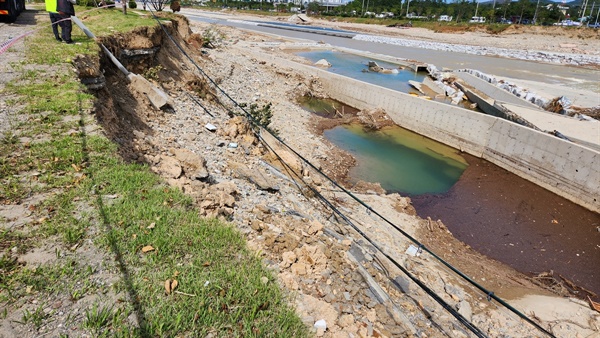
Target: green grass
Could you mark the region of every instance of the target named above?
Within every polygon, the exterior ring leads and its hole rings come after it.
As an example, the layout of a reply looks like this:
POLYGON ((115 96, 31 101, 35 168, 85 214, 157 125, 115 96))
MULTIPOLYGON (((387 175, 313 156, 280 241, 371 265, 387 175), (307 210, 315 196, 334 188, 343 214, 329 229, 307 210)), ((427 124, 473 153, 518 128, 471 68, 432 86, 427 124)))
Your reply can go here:
POLYGON ((192 201, 175 189, 168 188, 144 166, 124 164, 111 168, 90 168, 95 172, 93 186, 105 187, 96 193, 101 195, 116 194, 122 197, 110 205, 104 205, 100 196, 98 200, 109 230, 103 241, 107 248, 121 256, 125 267, 136 267, 136 273, 131 275, 131 287, 135 290, 143 305, 147 326, 140 328, 153 336, 171 336, 194 333, 205 335, 213 330, 227 336, 303 336, 305 329, 285 300, 274 281, 274 276, 261 265, 260 260, 249 252, 241 235, 231 226, 214 219, 202 219, 193 208, 192 201), (186 294, 165 295, 164 282, 168 279, 177 279, 179 283, 177 290, 186 294), (150 244, 155 250, 144 254, 140 249, 150 244), (270 282, 265 285, 261 281, 261 277, 267 277, 270 282), (155 228, 147 229, 150 223, 155 223, 155 228), (173 319, 166 322, 162 321, 163 317, 173 319))
POLYGON ((30 311, 26 309, 23 313, 22 318, 22 322, 20 323, 27 324, 33 324, 33 326, 37 329, 39 329, 43 323, 45 318, 49 315, 44 312, 43 305, 40 305, 32 311, 30 311))
MULTIPOLYGON (((77 15, 88 28, 93 32, 96 37, 99 37, 121 32, 127 32, 139 27, 147 26, 152 27, 157 25, 156 20, 151 16, 149 11, 144 13, 148 15, 140 15, 134 12, 144 12, 140 10, 134 10, 128 9, 127 15, 123 15, 121 8, 106 9, 84 8, 80 9, 76 8, 77 15)), ((159 16, 165 16, 167 17, 172 14, 166 13, 159 13, 159 16)), ((161 17, 160 20, 166 20, 161 17)), ((73 30, 79 30, 77 27, 73 30)))
POLYGON ((87 328, 97 335, 102 332, 103 328, 110 323, 115 316, 112 306, 104 306, 100 307, 96 302, 91 309, 85 309, 85 319, 83 323, 83 327, 87 328))
MULTIPOLYGON (((39 64, 55 65, 71 61, 76 54, 96 54, 100 49, 93 39, 87 37, 84 33, 77 25, 73 24, 72 39, 79 44, 69 45, 61 44, 55 40, 49 23, 43 23, 45 28, 32 37, 27 38, 28 49, 27 52, 27 58, 28 62, 39 64)), ((88 8, 79 6, 75 6, 76 14, 79 19, 93 32, 96 37, 100 37, 120 32, 127 32, 137 27, 146 26, 156 26, 156 21, 148 16, 141 16, 130 10, 125 16, 120 9, 106 9, 88 8)))
MULTIPOLYGON (((80 131, 86 122, 87 110, 93 107, 95 98, 82 87, 67 65, 77 53, 98 53, 97 45, 74 28, 74 39, 82 45, 68 46, 55 43, 49 27, 26 40, 28 51, 26 64, 37 64, 45 67, 20 67, 22 75, 4 89, 3 94, 16 95, 14 110, 28 118, 13 121, 15 133, 6 133, 0 144, 0 203, 16 203, 35 193, 43 193, 48 196, 31 209, 33 220, 24 234, 12 229, 0 232, 0 302, 9 305, 24 304, 33 294, 37 299, 66 296, 73 301, 95 294, 117 293, 120 301, 108 304, 96 303, 87 309, 80 325, 94 336, 146 336, 161 337, 217 335, 223 337, 305 337, 308 332, 279 288, 274 274, 263 266, 259 257, 249 251, 243 237, 232 224, 200 217, 191 198, 168 186, 145 166, 127 163, 118 157, 118 146, 102 136, 88 135, 80 131), (90 239, 114 261, 106 263, 122 278, 111 287, 97 283, 97 269, 77 256, 77 246, 90 239), (24 266, 11 257, 14 247, 21 255, 39 243, 56 243, 56 260, 39 267, 24 266), (178 287, 168 295, 164 286, 167 279, 177 280, 178 287), (138 318, 139 326, 132 326, 129 319, 132 315, 138 318), (35 142, 21 143, 19 137, 28 136, 35 142), (142 247, 153 246, 153 251, 142 253, 142 247), (64 116, 82 116, 67 122, 64 116)), ((155 21, 131 13, 125 17, 118 10, 94 10, 84 13, 84 8, 78 8, 78 13, 88 27, 101 36, 114 30, 125 31, 143 24, 155 25, 155 21)), ((51 319, 40 307, 23 311, 21 322, 38 329, 51 319)), ((67 323, 76 323, 73 315, 67 323)))

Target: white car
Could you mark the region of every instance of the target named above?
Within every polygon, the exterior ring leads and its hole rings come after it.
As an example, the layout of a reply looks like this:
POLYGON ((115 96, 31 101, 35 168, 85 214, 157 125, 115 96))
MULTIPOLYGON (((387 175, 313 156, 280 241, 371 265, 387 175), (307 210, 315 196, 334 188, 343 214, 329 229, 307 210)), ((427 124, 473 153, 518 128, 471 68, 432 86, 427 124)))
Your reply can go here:
POLYGON ((554 23, 555 26, 580 26, 581 24, 580 22, 569 20, 562 20, 562 21, 558 23, 554 23))

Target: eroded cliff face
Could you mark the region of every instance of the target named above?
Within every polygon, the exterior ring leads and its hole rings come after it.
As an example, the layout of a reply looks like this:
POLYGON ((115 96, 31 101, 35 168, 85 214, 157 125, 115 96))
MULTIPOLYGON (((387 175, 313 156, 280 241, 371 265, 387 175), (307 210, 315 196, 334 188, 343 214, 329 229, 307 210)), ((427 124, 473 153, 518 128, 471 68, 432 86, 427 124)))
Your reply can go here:
MULTIPOLYGON (((139 27, 128 33, 120 33, 98 38, 97 42, 103 45, 129 72, 142 76, 168 95, 182 91, 188 91, 202 97, 212 99, 214 95, 206 84, 206 80, 196 75, 192 70, 194 66, 183 54, 194 55, 199 63, 204 63, 199 50, 202 45, 202 39, 200 35, 192 33, 185 17, 173 16, 170 21, 162 21, 163 26, 139 27)), ((148 120, 164 118, 165 111, 155 109, 150 103, 146 94, 130 84, 125 74, 117 68, 108 55, 102 51, 96 56, 78 56, 72 61, 83 84, 98 97, 93 112, 109 137, 119 143, 121 153, 126 159, 136 160, 141 157, 136 153, 133 140, 135 132, 152 134, 152 130, 147 124, 148 120)))

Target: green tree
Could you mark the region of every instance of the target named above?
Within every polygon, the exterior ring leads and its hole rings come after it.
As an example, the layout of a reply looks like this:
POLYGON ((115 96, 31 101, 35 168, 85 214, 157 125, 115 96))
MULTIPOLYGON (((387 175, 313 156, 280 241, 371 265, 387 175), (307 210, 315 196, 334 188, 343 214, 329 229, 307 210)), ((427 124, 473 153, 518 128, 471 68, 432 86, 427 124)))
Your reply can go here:
POLYGON ((313 14, 318 14, 320 13, 320 9, 321 7, 319 3, 315 1, 311 2, 310 2, 307 7, 307 15, 308 13, 313 14))

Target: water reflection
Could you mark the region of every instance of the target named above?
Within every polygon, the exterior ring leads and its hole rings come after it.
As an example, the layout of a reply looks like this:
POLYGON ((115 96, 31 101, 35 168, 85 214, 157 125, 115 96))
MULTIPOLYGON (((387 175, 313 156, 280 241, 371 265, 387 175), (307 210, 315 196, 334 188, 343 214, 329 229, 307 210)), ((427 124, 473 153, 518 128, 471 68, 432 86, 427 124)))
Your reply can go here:
POLYGON ((326 59, 332 66, 326 70, 334 73, 377 85, 406 93, 411 93, 418 94, 418 91, 408 84, 408 80, 412 80, 422 82, 427 75, 422 72, 415 72, 409 69, 399 69, 397 64, 376 60, 377 64, 386 69, 398 69, 399 71, 395 74, 387 74, 372 72, 366 72, 368 61, 373 61, 374 59, 347 53, 338 52, 327 50, 318 51, 302 52, 296 54, 308 59, 314 63, 322 59, 326 59))
POLYGON ((410 195, 417 195, 427 193, 442 193, 447 191, 456 183, 467 166, 467 162, 458 154, 457 150, 400 127, 388 127, 376 132, 365 131, 360 124, 338 126, 324 132, 325 137, 341 148, 351 153, 357 159, 357 165, 350 170, 349 174, 351 183, 355 183, 360 180, 371 182, 379 182, 384 189, 389 192, 398 192, 410 195))

